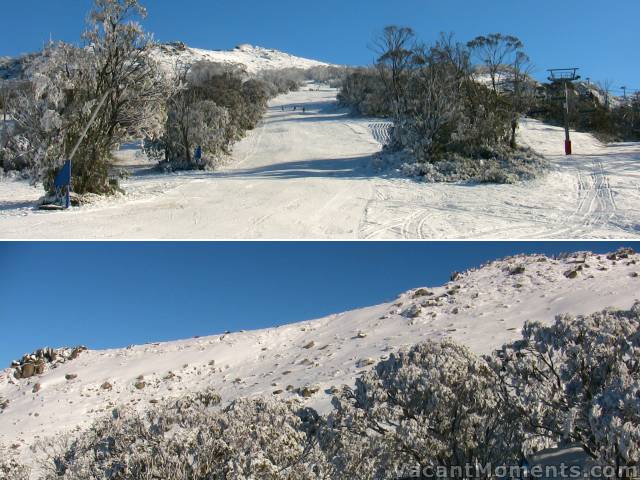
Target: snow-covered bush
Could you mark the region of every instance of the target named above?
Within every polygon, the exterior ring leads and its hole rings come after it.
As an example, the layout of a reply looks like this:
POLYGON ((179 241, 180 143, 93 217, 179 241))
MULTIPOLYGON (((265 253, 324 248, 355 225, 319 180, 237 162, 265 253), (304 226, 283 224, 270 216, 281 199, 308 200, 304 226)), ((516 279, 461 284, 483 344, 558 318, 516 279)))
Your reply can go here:
POLYGON ((30 476, 30 469, 21 463, 11 451, 10 449, 0 444, 0 480, 29 480, 30 476))
POLYGON ((559 316, 553 325, 547 326, 535 322, 526 324, 523 330, 523 339, 503 347, 493 361, 493 366, 500 378, 504 394, 510 405, 523 421, 526 429, 532 436, 560 443, 576 443, 582 446, 587 454, 603 464, 616 467, 637 465, 640 460, 640 304, 636 304, 630 311, 605 311, 587 316, 575 317, 567 315, 559 316))
POLYGON ((28 71, 31 82, 30 88, 11 102, 10 109, 17 128, 13 156, 24 156, 35 180, 43 180, 46 190, 51 191, 53 180, 61 165, 71 154, 73 148, 102 98, 104 102, 74 158, 73 190, 79 193, 104 193, 112 191, 108 168, 112 150, 127 139, 153 134, 164 123, 162 103, 166 96, 166 88, 158 75, 156 66, 150 56, 152 41, 143 31, 137 19, 145 15, 145 10, 137 0, 95 0, 88 27, 83 36, 85 47, 81 48, 63 44, 50 46, 30 64, 28 71))
POLYGON ((333 66, 317 66, 309 68, 305 72, 306 79, 317 83, 325 84, 334 87, 337 85, 341 85, 346 76, 348 70, 347 67, 333 66))
POLYGON ((303 85, 305 79, 306 73, 304 70, 296 68, 286 68, 288 69, 265 70, 258 75, 257 79, 263 82, 268 87, 269 97, 275 96, 279 94, 286 93, 297 90, 303 85))
POLYGON ((183 92, 173 99, 169 111, 166 127, 166 151, 172 165, 183 160, 186 168, 214 166, 219 157, 227 148, 226 130, 229 123, 229 113, 224 107, 220 107, 212 100, 205 100, 193 98, 189 92, 183 92), (196 146, 201 146, 203 155, 199 165, 193 157, 196 146))
POLYGON ((354 113, 369 116, 373 116, 386 117, 391 115, 391 106, 389 97, 385 94, 385 85, 377 71, 372 68, 359 68, 350 70, 342 82, 337 98, 340 105, 350 108, 354 113))
POLYGON ((214 168, 221 157, 229 153, 233 143, 243 137, 246 131, 254 128, 260 120, 266 108, 271 87, 260 80, 252 79, 245 80, 245 72, 237 67, 203 61, 190 66, 186 65, 176 65, 175 90, 167 102, 167 119, 163 135, 155 141, 148 142, 147 151, 153 156, 165 161, 161 165, 171 169, 214 168), (200 160, 195 158, 195 152, 198 146, 202 149, 202 156, 200 160))
POLYGON ((418 464, 421 468, 443 466, 448 467, 492 463, 517 462, 520 454, 521 430, 516 420, 506 417, 500 398, 495 391, 496 376, 485 361, 476 357, 465 347, 446 340, 441 343, 427 342, 390 356, 388 360, 380 362, 374 370, 357 379, 355 389, 346 389, 334 399, 335 411, 329 416, 329 424, 340 446, 335 453, 335 460, 367 478, 395 478, 396 472, 413 468, 418 464))
POLYGON ((324 477, 327 468, 313 436, 305 431, 303 419, 298 413, 295 405, 271 400, 238 400, 222 411, 215 408, 216 401, 211 401, 211 394, 188 396, 141 413, 131 409, 114 410, 112 415, 96 422, 93 426, 76 438, 60 445, 60 441, 41 447, 42 451, 49 452, 45 465, 46 479, 83 480, 90 478, 139 480, 156 478, 177 480, 276 479, 303 480, 324 477))
POLYGON ((508 145, 510 118, 505 107, 506 102, 496 93, 475 81, 468 48, 455 42, 451 37, 443 37, 430 48, 417 49, 413 52, 415 65, 406 89, 406 94, 400 101, 394 131, 394 144, 411 152, 419 163, 434 163, 455 153, 471 159, 488 159, 496 147, 508 145))
POLYGON ((497 149, 491 159, 470 159, 458 154, 452 153, 445 159, 433 163, 429 162, 416 162, 415 157, 406 151, 385 150, 374 157, 373 167, 377 170, 384 172, 391 172, 396 171, 406 177, 413 177, 422 181, 433 183, 438 182, 472 182, 506 184, 534 178, 547 167, 546 160, 533 152, 525 149, 516 151, 505 149, 497 149))

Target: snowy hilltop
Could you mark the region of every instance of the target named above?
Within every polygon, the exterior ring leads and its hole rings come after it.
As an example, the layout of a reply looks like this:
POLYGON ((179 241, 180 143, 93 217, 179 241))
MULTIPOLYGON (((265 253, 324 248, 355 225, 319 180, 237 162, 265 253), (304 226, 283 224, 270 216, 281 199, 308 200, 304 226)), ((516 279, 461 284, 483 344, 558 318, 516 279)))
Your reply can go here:
POLYGON ((276 50, 246 44, 240 45, 231 50, 208 50, 188 47, 182 42, 157 45, 153 55, 163 68, 170 70, 176 63, 191 65, 201 61, 240 66, 244 67, 249 74, 254 74, 267 70, 278 70, 294 68, 299 69, 307 69, 320 66, 329 66, 329 64, 314 60, 298 57, 276 50))
POLYGON ((629 309, 640 297, 640 256, 630 251, 620 251, 606 256, 582 252, 557 258, 535 255, 506 258, 463 273, 453 273, 450 282, 436 287, 422 287, 407 291, 391 302, 328 316, 324 318, 261 330, 233 332, 164 343, 154 343, 110 350, 62 349, 44 349, 15 362, 0 374, 0 444, 12 445, 17 452, 42 438, 79 431, 120 405, 142 410, 154 404, 194 392, 211 391, 219 394, 223 405, 243 397, 260 397, 295 401, 324 413, 330 409, 331 399, 344 385, 353 386, 357 378, 394 352, 427 340, 439 341, 450 339, 469 348, 475 354, 487 354, 520 337, 525 321, 539 321, 547 326, 560 314, 584 315, 608 308, 629 309))

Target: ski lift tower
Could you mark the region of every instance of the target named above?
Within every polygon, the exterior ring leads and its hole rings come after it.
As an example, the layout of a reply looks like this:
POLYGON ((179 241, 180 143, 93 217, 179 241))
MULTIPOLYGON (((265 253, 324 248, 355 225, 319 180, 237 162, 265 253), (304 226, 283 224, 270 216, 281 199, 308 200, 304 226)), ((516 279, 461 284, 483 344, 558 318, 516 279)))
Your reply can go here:
POLYGON ((569 90, 568 85, 581 78, 577 73, 580 68, 564 68, 562 69, 549 69, 548 71, 550 75, 548 78, 553 84, 561 84, 564 86, 565 94, 564 113, 565 121, 565 155, 572 155, 572 148, 569 125, 569 90))

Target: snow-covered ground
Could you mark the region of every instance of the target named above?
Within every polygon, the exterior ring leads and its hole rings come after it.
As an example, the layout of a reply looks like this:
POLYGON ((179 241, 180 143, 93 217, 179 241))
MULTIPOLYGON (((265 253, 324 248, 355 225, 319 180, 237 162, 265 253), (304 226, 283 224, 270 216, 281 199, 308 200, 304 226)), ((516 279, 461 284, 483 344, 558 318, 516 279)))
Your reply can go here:
POLYGON ((640 270, 640 254, 616 261, 603 256, 583 253, 558 259, 535 256, 522 256, 496 261, 466 273, 443 286, 407 291, 391 302, 308 321, 264 330, 230 333, 165 343, 157 343, 103 351, 91 350, 80 354, 78 358, 45 370, 44 374, 16 381, 11 368, 0 372, 0 396, 10 401, 0 416, 0 442, 21 449, 44 437, 80 429, 118 405, 126 404, 143 408, 152 402, 211 387, 220 394, 224 403, 239 397, 262 395, 299 399, 323 412, 330 409, 331 387, 354 383, 357 375, 391 352, 427 339, 437 340, 448 337, 467 345, 476 353, 486 353, 518 337, 524 321, 535 320, 550 323, 558 313, 588 314, 609 307, 628 309, 640 298, 640 278, 634 277, 640 270), (291 389, 315 385, 318 391, 306 400, 291 389), (571 279, 565 273, 579 268, 578 277, 571 279), (524 266, 524 273, 514 274, 514 267, 524 266), (143 389, 134 385, 144 380, 143 389), (107 381, 111 388, 102 388, 107 381))
MULTIPOLYGON (((372 155, 380 151, 385 132, 380 121, 353 117, 335 107, 336 90, 314 87, 273 99, 263 123, 236 146, 227 166, 216 172, 163 175, 138 168, 139 173, 123 183, 130 195, 66 212, 36 212, 31 204, 43 193, 24 182, 0 180, 0 238, 302 238, 335 239, 432 238, 517 239, 540 238, 634 238, 640 236, 640 143, 603 145, 589 134, 573 133, 575 156, 564 157, 564 130, 526 119, 521 127, 521 141, 548 157, 553 167, 545 177, 516 185, 423 184, 409 179, 382 177, 371 167, 372 155)), ((135 150, 122 153, 135 159, 135 150)))
POLYGON ((176 63, 191 65, 199 61, 206 61, 223 64, 244 66, 248 74, 255 74, 265 70, 277 70, 289 68, 307 69, 313 67, 330 65, 323 62, 294 56, 280 51, 246 44, 240 45, 232 50, 209 50, 187 47, 189 46, 180 47, 175 44, 165 44, 157 47, 154 52, 154 56, 165 71, 172 72, 176 63))
POLYGON ((478 185, 424 184, 394 179, 378 183, 376 190, 376 198, 368 205, 367 226, 362 232, 365 238, 528 239, 535 238, 631 238, 640 236, 640 143, 630 143, 605 145, 589 134, 572 132, 574 155, 568 157, 564 155, 564 130, 526 118, 521 124, 519 141, 547 157, 551 162, 551 171, 540 179, 515 185, 478 185))

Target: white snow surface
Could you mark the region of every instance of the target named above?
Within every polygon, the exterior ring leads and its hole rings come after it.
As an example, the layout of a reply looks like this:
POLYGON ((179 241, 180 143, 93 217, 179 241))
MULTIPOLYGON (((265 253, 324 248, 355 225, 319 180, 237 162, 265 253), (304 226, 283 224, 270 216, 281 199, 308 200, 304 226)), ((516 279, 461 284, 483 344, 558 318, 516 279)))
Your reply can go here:
POLYGON ((281 398, 295 398, 323 412, 330 410, 331 386, 352 385, 358 375, 392 352, 428 339, 438 340, 449 337, 466 345, 478 354, 485 354, 520 336, 520 330, 527 319, 549 323, 560 313, 587 314, 610 307, 628 309, 640 298, 640 279, 632 275, 640 271, 640 255, 632 255, 629 259, 614 261, 604 256, 583 252, 560 258, 549 258, 537 255, 513 257, 492 262, 464 273, 457 279, 441 286, 404 292, 394 301, 313 320, 272 328, 106 350, 88 350, 76 359, 46 370, 42 375, 22 380, 13 379, 13 369, 0 370, 0 396, 9 399, 9 405, 0 415, 0 443, 15 445, 17 451, 34 444, 37 439, 80 430, 118 405, 130 405, 143 409, 152 402, 211 387, 220 393, 224 404, 240 397, 277 395, 281 398), (307 400, 286 389, 290 385, 295 388, 313 385, 320 387, 318 392, 307 400), (583 265, 576 279, 568 279, 564 273, 583 265), (142 374, 146 387, 140 390, 133 385, 142 374), (513 275, 509 272, 516 266, 525 266, 525 273, 513 275), (106 391, 100 387, 108 381, 114 388, 106 391), (65 374, 76 374, 76 379, 66 381, 65 374), (36 394, 32 392, 36 382, 42 387, 36 394), (407 312, 418 312, 414 319, 407 312))
MULTIPOLYGON (((513 185, 427 184, 411 179, 382 176, 374 167, 374 155, 381 150, 386 126, 379 119, 355 118, 336 106, 336 90, 311 86, 273 99, 263 122, 236 145, 227 165, 212 173, 198 172, 167 175, 142 171, 122 183, 128 195, 64 212, 38 212, 32 205, 42 194, 42 188, 32 188, 25 182, 0 178, 0 238, 43 239, 184 239, 309 239, 433 239, 640 238, 640 143, 603 144, 589 134, 572 132, 574 155, 564 156, 564 130, 529 119, 523 119, 519 140, 550 160, 550 172, 538 179, 513 185)), ((131 165, 139 160, 135 150, 125 150, 118 153, 131 165)), ((141 167, 150 167, 141 157, 141 167)))

